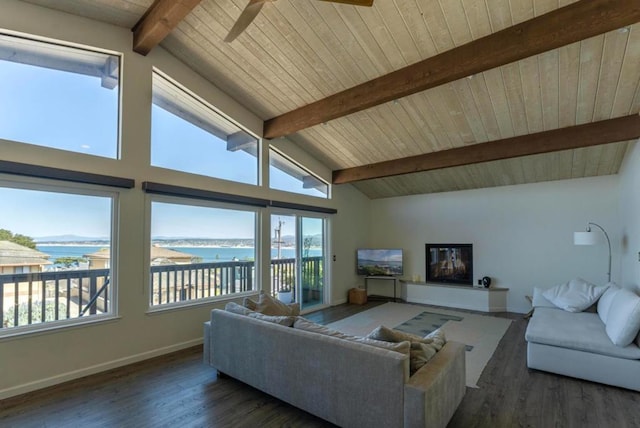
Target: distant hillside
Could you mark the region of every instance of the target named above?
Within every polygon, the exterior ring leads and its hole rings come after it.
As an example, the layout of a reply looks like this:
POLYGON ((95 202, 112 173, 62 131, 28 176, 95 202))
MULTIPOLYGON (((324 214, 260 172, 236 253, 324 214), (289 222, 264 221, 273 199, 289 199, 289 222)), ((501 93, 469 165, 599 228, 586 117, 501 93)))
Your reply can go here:
POLYGON ((161 238, 152 238, 152 244, 164 247, 179 247, 200 246, 223 247, 254 247, 254 239, 244 239, 240 238, 232 239, 221 239, 199 238, 174 238, 165 237, 161 238))
MULTIPOLYGON (((167 247, 209 246, 214 247, 254 247, 254 239, 238 238, 221 239, 209 238, 175 237, 169 237, 163 236, 152 238, 152 244, 167 247)), ((84 245, 99 245, 107 243, 111 240, 105 237, 91 237, 66 234, 68 235, 45 236, 33 238, 38 245, 67 245, 72 244, 81 246, 84 245)), ((287 247, 291 247, 295 246, 295 237, 292 235, 281 236, 282 246, 287 247)), ((322 243, 322 235, 315 235, 311 237, 311 247, 319 247, 322 243)), ((276 243, 272 241, 272 245, 276 243)))
POLYGON ((35 242, 40 244, 45 243, 73 243, 96 242, 108 242, 110 239, 107 237, 91 237, 75 235, 67 234, 65 235, 46 236, 38 237, 34 237, 33 239, 35 242))

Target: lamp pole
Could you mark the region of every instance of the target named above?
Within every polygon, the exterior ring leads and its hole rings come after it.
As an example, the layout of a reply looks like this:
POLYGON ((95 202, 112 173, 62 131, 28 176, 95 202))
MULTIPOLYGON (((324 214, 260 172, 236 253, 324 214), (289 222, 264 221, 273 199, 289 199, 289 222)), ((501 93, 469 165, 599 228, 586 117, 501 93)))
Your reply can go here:
POLYGON ((608 281, 611 282, 611 262, 612 258, 611 251, 611 246, 609 237, 607 233, 603 227, 595 223, 591 222, 588 222, 587 232, 591 232, 591 226, 594 226, 600 229, 605 236, 607 241, 609 253, 608 257, 608 281))

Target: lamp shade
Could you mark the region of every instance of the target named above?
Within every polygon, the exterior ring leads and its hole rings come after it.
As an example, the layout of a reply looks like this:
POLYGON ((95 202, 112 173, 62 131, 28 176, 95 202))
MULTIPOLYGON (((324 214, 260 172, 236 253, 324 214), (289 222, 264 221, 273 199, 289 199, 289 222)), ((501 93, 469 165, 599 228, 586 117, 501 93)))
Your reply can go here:
POLYGON ((574 232, 574 245, 595 245, 598 241, 598 234, 591 232, 574 232))

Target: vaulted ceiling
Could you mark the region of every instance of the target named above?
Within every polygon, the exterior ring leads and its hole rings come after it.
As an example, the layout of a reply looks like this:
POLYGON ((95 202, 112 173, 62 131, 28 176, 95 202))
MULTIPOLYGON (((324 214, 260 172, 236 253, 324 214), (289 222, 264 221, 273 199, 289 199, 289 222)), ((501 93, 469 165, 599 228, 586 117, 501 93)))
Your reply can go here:
POLYGON ((134 48, 143 54, 159 44, 266 121, 265 135, 273 138, 288 137, 334 170, 334 183, 351 182, 370 198, 376 198, 613 174, 617 173, 629 144, 640 136, 640 1, 630 0, 375 0, 372 8, 312 0, 280 0, 266 3, 254 21, 231 44, 223 41, 249 0, 70 0, 66 1, 28 0, 34 3, 136 30, 134 48))

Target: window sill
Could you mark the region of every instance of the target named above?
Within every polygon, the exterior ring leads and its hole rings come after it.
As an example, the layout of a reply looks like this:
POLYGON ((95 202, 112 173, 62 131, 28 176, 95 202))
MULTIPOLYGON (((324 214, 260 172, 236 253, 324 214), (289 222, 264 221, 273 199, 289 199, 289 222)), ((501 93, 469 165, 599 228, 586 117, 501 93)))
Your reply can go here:
POLYGON ((258 290, 248 292, 238 293, 231 295, 220 296, 199 300, 166 304, 149 307, 145 314, 150 315, 155 315, 167 312, 173 311, 193 309, 202 306, 208 306, 217 303, 225 303, 236 300, 240 298, 255 296, 259 294, 258 290))
POLYGON ((10 340, 30 337, 34 337, 40 335, 51 334, 60 332, 71 329, 83 328, 91 325, 108 323, 117 321, 122 318, 117 315, 102 315, 84 319, 79 319, 54 321, 43 324, 34 324, 27 326, 13 327, 0 330, 0 341, 10 340))

